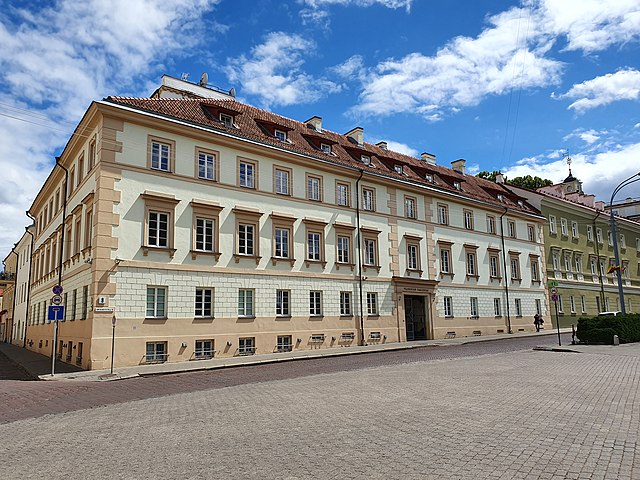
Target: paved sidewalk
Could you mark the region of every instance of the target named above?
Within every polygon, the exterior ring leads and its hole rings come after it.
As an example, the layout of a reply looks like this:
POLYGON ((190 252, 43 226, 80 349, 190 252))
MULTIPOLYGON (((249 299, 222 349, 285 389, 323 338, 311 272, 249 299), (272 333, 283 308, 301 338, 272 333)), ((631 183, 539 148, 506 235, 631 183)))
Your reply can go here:
MULTIPOLYGON (((110 381, 141 376, 176 373, 279 362, 315 358, 370 353, 426 347, 462 345, 468 343, 557 334, 557 330, 549 330, 538 333, 533 332, 472 337, 463 337, 448 339, 419 341, 403 343, 390 343, 373 345, 329 348, 235 357, 226 357, 178 363, 166 363, 115 368, 112 376, 109 369, 86 371, 65 363, 56 362, 56 374, 51 377, 51 358, 8 344, 0 344, 0 351, 35 377, 44 380, 110 381)), ((561 333, 570 333, 571 329, 561 329, 561 333)))

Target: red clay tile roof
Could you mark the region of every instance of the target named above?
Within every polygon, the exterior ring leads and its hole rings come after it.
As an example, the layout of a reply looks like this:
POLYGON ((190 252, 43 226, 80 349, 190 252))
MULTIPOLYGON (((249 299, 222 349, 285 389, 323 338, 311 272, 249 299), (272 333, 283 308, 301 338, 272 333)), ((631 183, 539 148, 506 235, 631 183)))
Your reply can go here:
POLYGON ((287 150, 372 173, 402 180, 494 204, 498 206, 540 215, 538 211, 523 198, 515 196, 513 192, 496 183, 470 175, 463 175, 451 169, 367 143, 360 145, 344 135, 324 129, 320 132, 309 125, 233 100, 206 99, 200 98, 178 99, 138 98, 110 96, 104 101, 171 118, 225 132, 237 137, 253 140, 287 150), (287 142, 282 142, 264 130, 261 125, 281 126, 287 132, 287 142), (216 117, 219 110, 230 114, 237 111, 234 117, 235 128, 225 127, 216 117), (332 145, 332 154, 321 151, 318 144, 323 141, 332 145), (371 165, 365 165, 359 159, 361 154, 371 155, 371 165), (403 165, 403 174, 398 173, 393 169, 396 164, 403 165), (434 183, 427 181, 424 176, 429 173, 433 175, 434 183), (460 181, 461 190, 455 189, 453 181, 460 181), (497 200, 498 192, 504 195, 504 201, 497 200))

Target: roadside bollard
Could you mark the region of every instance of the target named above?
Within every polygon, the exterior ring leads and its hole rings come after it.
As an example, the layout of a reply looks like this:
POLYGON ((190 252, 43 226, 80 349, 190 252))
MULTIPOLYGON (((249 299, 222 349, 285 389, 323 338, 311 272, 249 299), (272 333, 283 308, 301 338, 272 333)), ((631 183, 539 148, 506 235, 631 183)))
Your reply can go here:
POLYGON ((616 346, 620 344, 620 343, 618 335, 613 334, 613 345, 616 346))
POLYGON ((571 324, 572 334, 572 345, 576 345, 576 340, 575 342, 576 334, 575 328, 574 324, 571 324))

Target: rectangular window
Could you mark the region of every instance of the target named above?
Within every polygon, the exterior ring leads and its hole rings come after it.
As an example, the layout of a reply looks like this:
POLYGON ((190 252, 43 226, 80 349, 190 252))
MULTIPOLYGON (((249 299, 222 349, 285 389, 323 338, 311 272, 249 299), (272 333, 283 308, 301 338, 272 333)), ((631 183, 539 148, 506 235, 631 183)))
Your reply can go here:
POLYGON ((281 317, 290 317, 290 290, 276 290, 276 316, 281 317))
POLYGON ((274 173, 275 177, 275 193, 282 195, 290 195, 290 179, 291 171, 279 168, 276 168, 274 173))
MULTIPOLYGON (((78 218, 75 225, 74 236, 74 254, 76 254, 80 253, 81 247, 81 235, 82 231, 81 226, 81 218, 78 218)), ((47 267, 49 266, 48 264, 47 267)))
POLYGON ((330 155, 332 150, 331 145, 324 143, 320 143, 320 150, 325 153, 330 155))
POLYGON ((164 212, 149 211, 148 226, 148 245, 158 247, 168 247, 169 245, 168 239, 169 219, 169 214, 164 212))
POLYGON ((596 234, 597 242, 601 244, 602 242, 603 244, 603 235, 601 227, 596 229, 596 234))
POLYGON ((450 259, 451 253, 449 249, 441 247, 440 254, 440 269, 441 273, 445 273, 447 274, 452 273, 450 259))
POLYGON ((564 257, 565 271, 568 272, 572 272, 571 259, 571 254, 566 254, 564 257))
POLYGON ((489 256, 490 264, 490 277, 493 278, 499 278, 500 276, 499 261, 499 257, 496 255, 491 255, 489 256))
POLYGON ((239 186, 252 189, 256 189, 256 164, 253 162, 243 161, 239 161, 239 186))
POLYGON ((439 204, 438 207, 438 223, 442 225, 447 225, 449 224, 449 220, 448 207, 447 205, 439 204))
POLYGON ((463 211, 464 219, 464 228, 468 230, 473 230, 474 228, 474 221, 473 212, 469 210, 465 210, 463 211))
POLYGON ((92 246, 92 234, 93 230, 92 219, 92 210, 88 210, 85 215, 85 219, 84 242, 84 248, 88 248, 92 246))
POLYGON ((195 308, 194 317, 213 317, 213 312, 212 308, 213 304, 213 288, 196 288, 195 293, 195 308))
POLYGON ((570 301, 571 313, 574 314, 576 313, 575 304, 575 300, 573 295, 570 296, 570 301))
POLYGON ((322 180, 320 177, 309 175, 307 175, 307 199, 314 201, 322 201, 322 180))
POLYGON ((166 287, 147 287, 146 312, 146 318, 166 318, 166 287))
POLYGON ((198 178, 202 179, 211 180, 215 180, 215 156, 211 153, 200 151, 198 154, 198 178))
POLYGON ((361 155, 361 162, 365 164, 366 165, 371 165, 371 157, 367 155, 361 155))
POLYGON ((626 239, 624 234, 620 234, 620 248, 622 249, 626 249, 626 239))
POLYGON ((576 254, 574 258, 575 262, 575 269, 576 273, 581 273, 582 271, 582 258, 580 255, 576 254))
POLYGON ((407 268, 410 270, 419 270, 419 261, 418 244, 407 244, 407 268))
POLYGON ((344 292, 340 292, 340 316, 351 316, 351 292, 346 292, 342 291, 344 292))
POLYGON ((292 351, 292 336, 290 335, 281 335, 277 337, 277 351, 280 352, 287 352, 292 351))
POLYGON ((591 242, 592 240, 593 242, 593 228, 590 224, 588 227, 587 225, 587 240, 591 242))
POLYGON ((538 260, 535 258, 531 258, 531 277, 532 281, 536 282, 540 280, 538 260))
POLYGON ((515 298, 517 299, 514 299, 516 315, 517 317, 521 317, 522 315, 521 299, 515 298))
POLYGON ((561 232, 562 236, 568 236, 568 224, 566 219, 562 218, 561 219, 561 232))
POLYGON ((90 141, 89 145, 88 164, 87 173, 91 171, 95 165, 96 161, 96 139, 94 135, 94 138, 90 141))
POLYGON ((238 294, 238 317, 254 317, 254 291, 251 289, 239 289, 238 294))
POLYGON ((287 134, 286 132, 281 130, 275 129, 274 134, 275 137, 279 140, 283 142, 285 142, 287 139, 287 134))
POLYGON ((251 256, 254 255, 254 240, 255 242, 254 233, 254 225, 250 224, 238 224, 238 253, 241 255, 247 255, 251 256))
POLYGON ((466 268, 467 276, 475 276, 477 275, 476 264, 476 254, 475 252, 467 251, 466 254, 466 268))
POLYGON ((318 232, 307 232, 307 259, 314 261, 322 261, 321 252, 321 234, 318 232))
POLYGON ((196 237, 195 248, 197 251, 212 252, 214 251, 214 220, 203 218, 196 218, 196 237))
POLYGON ((350 191, 349 184, 343 183, 336 183, 336 203, 341 206, 350 206, 350 191))
POLYGON ((574 221, 573 220, 571 224, 572 234, 572 238, 578 238, 579 236, 578 223, 574 221))
POLYGON ((378 315, 377 298, 377 293, 375 292, 367 292, 366 300, 367 302, 367 314, 371 316, 375 316, 378 315))
POLYGON ((224 113, 220 113, 219 117, 220 121, 225 127, 229 128, 233 128, 233 117, 230 115, 224 113))
POLYGON ((146 352, 145 359, 146 363, 156 363, 165 362, 168 356, 167 353, 167 342, 146 342, 146 352))
POLYGON ((416 199, 412 197, 405 197, 405 217, 413 219, 417 218, 416 205, 416 199))
POLYGON ((346 236, 337 236, 337 247, 338 263, 350 263, 350 237, 346 236))
POLYGON ((373 266, 377 266, 377 241, 374 239, 365 239, 364 242, 365 250, 365 256, 364 261, 365 265, 373 266))
POLYGON ((491 234, 495 234, 496 232, 496 220, 494 216, 487 215, 487 232, 491 234))
POLYGON ((563 306, 563 299, 562 295, 558 295, 558 312, 560 313, 564 313, 563 306))
POLYGON ((238 353, 240 355, 253 355, 256 349, 255 346, 255 337, 250 337, 246 338, 239 338, 238 353))
MULTIPOLYGON (((72 321, 76 319, 77 305, 77 289, 74 289, 72 293, 72 302, 71 319, 72 321)), ((46 303, 45 306, 46 308, 46 303)))
POLYGON ((443 300, 444 304, 444 313, 445 317, 453 317, 453 310, 452 297, 446 296, 445 296, 443 300))
POLYGON ((528 225, 527 228, 528 239, 530 242, 534 242, 535 240, 535 226, 532 225, 528 225))
POLYGON ((82 298, 81 313, 81 318, 79 319, 83 320, 87 318, 88 306, 88 293, 89 287, 84 285, 83 290, 82 298))
POLYGON ((369 188, 363 188, 362 193, 363 203, 363 207, 362 205, 363 210, 371 211, 375 211, 375 199, 374 190, 369 188))
POLYGON ((169 143, 165 143, 155 140, 151 140, 151 168, 154 169, 169 172, 170 170, 171 150, 171 146, 169 143))
POLYGON ((535 306, 536 312, 539 316, 540 315, 542 314, 541 305, 541 300, 539 299, 535 299, 535 306))
POLYGON ((312 316, 322 316, 322 306, 321 291, 310 291, 309 300, 309 314, 312 316))
POLYGON ((278 258, 289 258, 289 230, 285 228, 275 228, 274 234, 275 238, 275 247, 274 256, 278 258))
POLYGON ((557 230, 556 223, 556 217, 552 215, 550 215, 549 218, 549 229, 551 234, 556 234, 557 230))
POLYGON ((552 254, 552 259, 553 267, 554 271, 559 271, 560 269, 560 253, 556 251, 555 250, 552 254))
POLYGON ((501 299, 499 298, 494 298, 494 314, 496 317, 500 317, 501 315, 501 299))
POLYGON ((508 236, 511 238, 516 238, 516 223, 513 221, 509 221, 507 222, 508 228, 508 236))
POLYGON ((586 313, 586 304, 585 297, 583 294, 581 297, 581 313, 586 313))
POLYGON ((521 278, 520 273, 520 269, 519 258, 517 257, 511 257, 510 261, 511 269, 511 279, 514 280, 520 280, 521 278))
POLYGON ((213 358, 214 354, 213 347, 213 340, 195 340, 195 346, 194 355, 196 359, 209 359, 213 358))
POLYGON ((472 318, 476 318, 479 316, 478 309, 478 298, 476 297, 470 297, 470 315, 472 318))

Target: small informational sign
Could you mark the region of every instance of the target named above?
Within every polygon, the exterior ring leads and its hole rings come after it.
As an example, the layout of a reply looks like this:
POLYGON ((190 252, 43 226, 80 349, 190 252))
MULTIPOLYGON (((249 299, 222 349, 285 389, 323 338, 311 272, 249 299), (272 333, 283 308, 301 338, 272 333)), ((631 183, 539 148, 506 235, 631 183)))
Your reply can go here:
POLYGON ((52 289, 52 293, 55 295, 60 295, 63 293, 63 289, 62 286, 57 284, 52 289))
POLYGON ((65 307, 60 305, 53 305, 48 307, 48 320, 58 322, 56 321, 62 320, 64 319, 65 309, 65 307))
POLYGON ((54 295, 51 299, 51 303, 54 305, 61 305, 62 301, 62 297, 59 295, 54 295))
POLYGON ((551 287, 558 287, 558 281, 552 280, 548 282, 548 286, 551 287))
POLYGON ((556 287, 552 287, 551 290, 550 288, 551 294, 557 294, 558 292, 556 287))
POLYGON ((115 310, 115 308, 113 307, 94 307, 94 312, 99 313, 113 313, 115 310))
POLYGON ((552 293, 551 298, 553 302, 557 302, 558 300, 558 296, 557 294, 553 294, 552 293))

